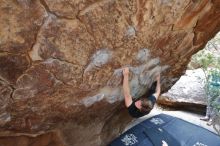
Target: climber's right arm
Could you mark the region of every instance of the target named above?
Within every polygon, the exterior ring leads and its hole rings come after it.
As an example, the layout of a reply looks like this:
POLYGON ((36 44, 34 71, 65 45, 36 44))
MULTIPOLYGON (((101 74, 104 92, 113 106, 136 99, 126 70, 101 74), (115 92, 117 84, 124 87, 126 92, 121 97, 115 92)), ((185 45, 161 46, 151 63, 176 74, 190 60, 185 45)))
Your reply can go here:
POLYGON ((132 104, 132 98, 130 94, 129 81, 129 68, 127 67, 123 69, 123 77, 124 75, 123 84, 123 92, 125 100, 125 106, 128 107, 132 104))

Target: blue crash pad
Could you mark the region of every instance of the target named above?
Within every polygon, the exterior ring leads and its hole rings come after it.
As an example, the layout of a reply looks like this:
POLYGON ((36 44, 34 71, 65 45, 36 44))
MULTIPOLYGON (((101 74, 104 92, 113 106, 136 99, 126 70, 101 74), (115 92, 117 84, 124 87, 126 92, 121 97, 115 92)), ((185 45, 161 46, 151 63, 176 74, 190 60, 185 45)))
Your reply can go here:
POLYGON ((165 114, 161 114, 156 116, 155 116, 148 119, 144 121, 133 127, 121 135, 110 143, 109 146, 162 146, 162 140, 167 141, 165 142, 169 145, 167 146, 220 146, 220 137, 214 133, 208 130, 188 122, 175 117, 170 116, 165 114))

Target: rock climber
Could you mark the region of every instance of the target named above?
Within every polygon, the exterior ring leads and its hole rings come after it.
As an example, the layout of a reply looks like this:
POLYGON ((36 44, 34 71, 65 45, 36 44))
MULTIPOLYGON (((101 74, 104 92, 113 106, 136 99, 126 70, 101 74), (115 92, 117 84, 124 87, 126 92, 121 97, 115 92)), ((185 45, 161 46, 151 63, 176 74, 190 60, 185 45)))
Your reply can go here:
POLYGON ((218 69, 209 68, 209 72, 210 71, 208 75, 207 93, 208 95, 207 94, 207 99, 206 116, 201 118, 200 119, 200 120, 207 121, 207 125, 210 126, 212 125, 213 121, 213 116, 214 118, 216 114, 215 109, 213 105, 214 101, 220 96, 220 70, 218 69))
POLYGON ((160 78, 160 73, 156 78, 156 82, 153 83, 151 87, 149 92, 149 96, 145 98, 146 97, 135 100, 133 100, 131 94, 130 95, 129 80, 129 68, 127 67, 123 69, 123 77, 124 75, 123 84, 123 90, 125 101, 125 105, 127 108, 129 113, 132 117, 137 118, 141 117, 149 113, 153 108, 157 98, 159 97, 161 91, 160 78))

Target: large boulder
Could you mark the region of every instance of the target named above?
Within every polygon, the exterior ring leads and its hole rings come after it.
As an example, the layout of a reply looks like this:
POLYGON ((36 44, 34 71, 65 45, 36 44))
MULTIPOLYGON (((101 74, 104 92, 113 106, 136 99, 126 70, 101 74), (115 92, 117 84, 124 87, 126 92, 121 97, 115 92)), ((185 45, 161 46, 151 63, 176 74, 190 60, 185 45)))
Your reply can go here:
POLYGON ((185 74, 172 86, 172 88, 165 93, 160 96, 157 102, 160 104, 167 106, 184 109, 187 110, 191 110, 199 112, 205 112, 205 110, 207 103, 207 96, 205 90, 205 84, 206 78, 205 80, 205 75, 202 69, 201 68, 199 69, 191 70, 187 70, 185 74))
POLYGON ((146 0, 73 0, 1 0, 0 5, 0 103, 0 142, 7 146, 14 145, 12 140, 16 140, 18 146, 31 146, 36 145, 40 146, 59 145, 75 146, 96 145, 105 145, 122 131, 126 124, 131 120, 124 106, 121 86, 122 76, 121 70, 125 66, 130 66, 131 73, 130 80, 131 91, 134 98, 138 98, 147 92, 158 72, 162 72, 162 88, 165 92, 178 80, 185 70, 192 54, 203 48, 207 41, 215 35, 220 29, 220 0, 154 0, 150 1, 146 0))

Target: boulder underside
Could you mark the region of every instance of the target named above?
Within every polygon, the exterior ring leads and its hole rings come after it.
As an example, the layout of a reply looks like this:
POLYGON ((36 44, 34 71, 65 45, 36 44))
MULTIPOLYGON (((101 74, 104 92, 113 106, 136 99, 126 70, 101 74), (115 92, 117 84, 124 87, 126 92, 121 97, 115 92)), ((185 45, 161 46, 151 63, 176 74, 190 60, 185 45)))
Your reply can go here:
POLYGON ((192 55, 204 47, 207 41, 213 37, 220 29, 220 0, 214 0, 154 0, 150 1, 144 0, 61 0, 0 0, 0 107, 0 143, 6 146, 31 146, 59 146, 64 145, 68 146, 105 145, 124 130, 124 128, 131 120, 124 106, 122 92, 122 69, 125 65, 130 67, 130 81, 131 93, 134 98, 138 98, 146 93, 153 82, 156 75, 160 71, 162 78, 162 91, 167 91, 179 78, 183 74, 192 55))

